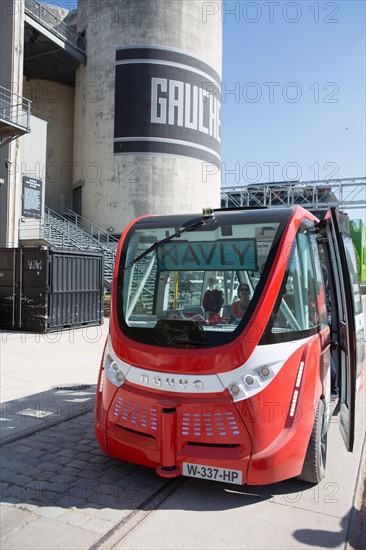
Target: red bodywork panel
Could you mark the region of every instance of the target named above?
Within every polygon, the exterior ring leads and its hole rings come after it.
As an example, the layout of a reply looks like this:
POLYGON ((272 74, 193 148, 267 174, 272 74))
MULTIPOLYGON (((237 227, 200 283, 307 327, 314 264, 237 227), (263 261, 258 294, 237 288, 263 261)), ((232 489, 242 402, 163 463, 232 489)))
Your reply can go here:
POLYGON ((177 393, 172 397, 153 390, 144 390, 127 382, 117 390, 106 378, 103 391, 97 393, 96 414, 96 432, 103 451, 117 458, 157 469, 159 475, 169 477, 180 475, 183 461, 208 466, 240 470, 243 474, 243 482, 250 484, 272 483, 298 475, 301 471, 314 419, 317 401, 323 392, 318 369, 319 339, 314 339, 294 353, 267 388, 251 398, 234 403, 229 392, 193 397, 177 393), (289 412, 300 361, 305 359, 306 366, 306 384, 302 383, 294 417, 290 419, 289 412))
MULTIPOLYGON (((244 484, 266 484, 289 478, 300 474, 312 428, 317 403, 325 391, 322 384, 323 375, 319 361, 323 346, 322 336, 318 334, 303 344, 291 355, 267 387, 252 397, 235 402, 227 389, 217 394, 196 394, 170 393, 141 387, 128 382, 117 388, 105 377, 103 391, 97 390, 95 417, 95 431, 101 447, 105 453, 114 457, 156 469, 158 474, 165 477, 174 477, 182 474, 182 463, 187 462, 221 468, 241 470, 244 484), (305 364, 294 416, 289 415, 301 360, 305 364)), ((145 370, 181 374, 199 373, 199 375, 224 373, 238 368, 248 360, 258 343, 274 306, 285 272, 284 251, 289 250, 301 221, 305 216, 313 221, 312 215, 297 207, 285 231, 263 293, 254 312, 250 323, 233 342, 219 347, 206 349, 170 349, 150 346, 128 339, 120 330, 116 309, 116 293, 118 269, 123 241, 130 227, 126 229, 119 246, 113 283, 110 325, 111 344, 116 355, 126 363, 145 370)), ((324 302, 324 296, 319 296, 319 301, 324 302)))

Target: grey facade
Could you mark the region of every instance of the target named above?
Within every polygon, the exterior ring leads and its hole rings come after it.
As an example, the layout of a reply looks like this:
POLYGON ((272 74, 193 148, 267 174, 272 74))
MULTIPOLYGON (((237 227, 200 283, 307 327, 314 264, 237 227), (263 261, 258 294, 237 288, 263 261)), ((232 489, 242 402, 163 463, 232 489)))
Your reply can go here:
POLYGON ((36 138, 35 123, 28 136, 14 138, 1 147, 0 211, 1 215, 0 241, 3 246, 16 246, 19 241, 19 229, 25 221, 22 215, 22 178, 26 175, 42 180, 43 189, 41 210, 46 205, 54 209, 65 198, 83 216, 104 230, 119 234, 133 218, 139 215, 196 212, 207 206, 220 206, 221 69, 222 31, 220 17, 205 17, 203 0, 145 0, 134 2, 101 0, 91 3, 86 0, 79 0, 77 11, 70 12, 30 0, 3 0, 2 5, 1 32, 1 71, 0 86, 15 88, 18 94, 32 101, 32 116, 47 123, 47 139, 36 138), (27 138, 27 147, 21 148, 27 138))

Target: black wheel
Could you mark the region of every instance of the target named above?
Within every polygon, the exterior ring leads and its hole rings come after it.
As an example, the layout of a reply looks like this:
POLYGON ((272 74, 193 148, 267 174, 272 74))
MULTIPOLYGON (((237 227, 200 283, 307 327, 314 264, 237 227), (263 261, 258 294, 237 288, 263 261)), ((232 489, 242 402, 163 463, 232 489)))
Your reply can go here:
POLYGON ((327 442, 327 433, 324 433, 324 403, 321 399, 318 404, 313 427, 306 454, 301 474, 297 477, 302 481, 317 484, 324 478, 326 462, 327 442))

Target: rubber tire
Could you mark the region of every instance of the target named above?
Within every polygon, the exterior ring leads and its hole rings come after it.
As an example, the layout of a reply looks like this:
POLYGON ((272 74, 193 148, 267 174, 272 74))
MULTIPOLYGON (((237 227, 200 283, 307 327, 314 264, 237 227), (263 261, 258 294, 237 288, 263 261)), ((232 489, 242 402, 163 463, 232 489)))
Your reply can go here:
POLYGON ((324 424, 324 414, 325 410, 324 403, 321 399, 318 404, 313 427, 306 454, 301 474, 298 477, 299 480, 317 485, 325 476, 327 445, 327 433, 323 434, 324 424))

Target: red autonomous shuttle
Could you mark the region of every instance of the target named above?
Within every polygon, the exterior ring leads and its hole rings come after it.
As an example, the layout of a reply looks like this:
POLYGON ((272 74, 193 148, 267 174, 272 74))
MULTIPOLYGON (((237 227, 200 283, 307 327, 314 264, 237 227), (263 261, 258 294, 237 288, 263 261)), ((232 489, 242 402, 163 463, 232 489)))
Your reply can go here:
POLYGON ((267 484, 296 476, 305 481, 317 484, 325 474, 327 433, 335 403, 339 406, 339 426, 348 451, 353 449, 356 390, 361 387, 364 375, 363 318, 353 244, 345 228, 341 229, 337 213, 333 208, 320 220, 301 206, 286 209, 244 209, 208 211, 202 215, 150 216, 139 218, 128 226, 120 241, 113 280, 110 328, 100 368, 95 413, 95 430, 100 446, 107 455, 156 469, 158 475, 168 478, 182 475, 240 484, 267 484), (231 310, 242 284, 249 289, 250 302, 242 317, 236 317, 231 310), (215 310, 207 297, 209 292, 221 298, 215 310), (337 381, 331 386, 331 366, 337 373, 337 381), (332 396, 337 384, 339 388, 339 397, 332 396))

